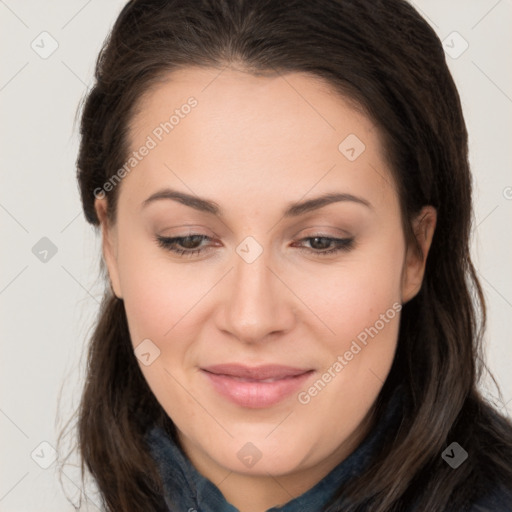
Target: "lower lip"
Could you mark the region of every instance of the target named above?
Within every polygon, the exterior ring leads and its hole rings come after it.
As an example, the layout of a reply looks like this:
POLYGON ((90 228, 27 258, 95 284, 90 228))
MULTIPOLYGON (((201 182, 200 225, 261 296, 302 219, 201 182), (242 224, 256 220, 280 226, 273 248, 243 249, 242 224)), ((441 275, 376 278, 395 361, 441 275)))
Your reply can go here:
POLYGON ((271 382, 245 381, 241 381, 231 376, 216 374, 203 370, 216 391, 223 396, 240 406, 248 408, 266 408, 277 404, 293 393, 299 390, 311 376, 313 371, 308 372, 294 377, 288 377, 271 382))

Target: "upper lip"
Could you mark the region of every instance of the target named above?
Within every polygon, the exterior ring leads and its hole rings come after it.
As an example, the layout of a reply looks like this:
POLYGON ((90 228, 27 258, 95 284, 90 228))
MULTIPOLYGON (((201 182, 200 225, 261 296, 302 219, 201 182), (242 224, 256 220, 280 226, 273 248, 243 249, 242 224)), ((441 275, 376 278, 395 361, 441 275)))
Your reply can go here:
POLYGON ((201 369, 216 374, 257 380, 274 379, 278 379, 296 376, 310 371, 312 370, 281 365, 265 365, 249 367, 245 365, 233 363, 209 366, 201 369))

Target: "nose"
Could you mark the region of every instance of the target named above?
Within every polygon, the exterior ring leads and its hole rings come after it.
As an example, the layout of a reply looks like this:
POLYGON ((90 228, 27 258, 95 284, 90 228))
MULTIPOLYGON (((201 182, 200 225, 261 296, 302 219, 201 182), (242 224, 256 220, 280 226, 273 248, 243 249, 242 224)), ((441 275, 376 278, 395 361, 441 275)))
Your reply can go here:
POLYGON ((250 262, 237 254, 233 256, 234 268, 227 278, 228 283, 225 287, 225 295, 220 311, 219 328, 235 337, 242 342, 251 344, 264 342, 275 338, 276 335, 288 332, 292 329, 295 321, 296 297, 282 282, 286 280, 273 267, 269 252, 265 249, 254 261, 250 262))

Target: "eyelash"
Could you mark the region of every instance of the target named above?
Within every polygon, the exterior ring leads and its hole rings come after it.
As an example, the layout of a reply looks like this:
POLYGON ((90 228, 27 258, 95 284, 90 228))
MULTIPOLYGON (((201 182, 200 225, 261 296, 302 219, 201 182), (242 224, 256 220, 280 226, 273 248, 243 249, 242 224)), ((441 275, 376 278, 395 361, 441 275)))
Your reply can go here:
MULTIPOLYGON (((176 247, 176 243, 188 238, 196 237, 200 237, 204 240, 211 240, 211 238, 205 235, 197 234, 191 234, 183 237, 168 237, 156 236, 157 243, 163 248, 177 254, 181 257, 191 257, 205 251, 204 249, 181 249, 176 247)), ((298 241, 305 241, 312 240, 316 238, 330 241, 332 243, 336 244, 336 247, 327 250, 321 251, 305 248, 298 248, 302 251, 306 251, 322 257, 335 254, 343 251, 347 252, 353 248, 354 242, 354 238, 339 239, 320 235, 316 235, 314 236, 304 238, 298 241)), ((211 247, 206 249, 206 251, 210 251, 211 247)))

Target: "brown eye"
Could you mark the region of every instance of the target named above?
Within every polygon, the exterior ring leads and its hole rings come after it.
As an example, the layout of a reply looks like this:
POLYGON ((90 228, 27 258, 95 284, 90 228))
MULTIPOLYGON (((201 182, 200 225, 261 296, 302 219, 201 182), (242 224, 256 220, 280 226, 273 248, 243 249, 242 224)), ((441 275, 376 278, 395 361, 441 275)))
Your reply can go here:
POLYGON ((308 237, 301 240, 301 242, 305 241, 309 241, 310 247, 302 247, 301 249, 320 256, 331 255, 343 251, 348 251, 353 248, 354 238, 347 238, 343 239, 321 236, 316 236, 312 237, 308 237))
POLYGON ((182 237, 178 239, 180 244, 187 249, 195 249, 202 240, 202 236, 200 235, 191 235, 186 237, 182 237))
POLYGON ((211 238, 205 235, 197 234, 192 234, 181 237, 165 237, 157 236, 156 239, 157 243, 163 248, 173 252, 181 256, 190 256, 201 253, 209 248, 204 249, 200 247, 200 243, 204 240, 211 240, 211 238))

